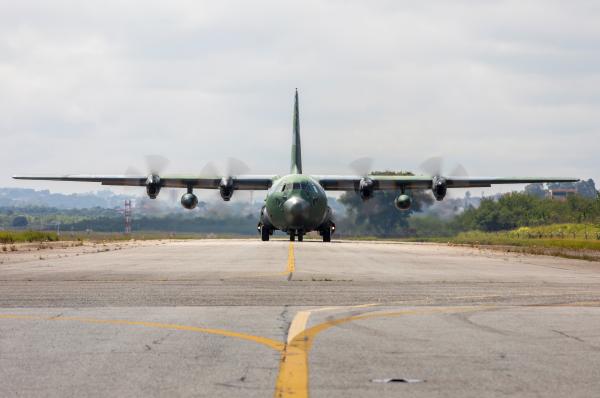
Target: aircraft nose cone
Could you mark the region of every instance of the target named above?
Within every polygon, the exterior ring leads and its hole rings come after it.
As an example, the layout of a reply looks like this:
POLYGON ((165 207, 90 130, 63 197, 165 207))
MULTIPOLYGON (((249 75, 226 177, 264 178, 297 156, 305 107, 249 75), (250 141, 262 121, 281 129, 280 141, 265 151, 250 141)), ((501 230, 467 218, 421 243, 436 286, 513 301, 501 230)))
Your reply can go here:
POLYGON ((291 224, 291 226, 296 227, 301 227, 303 223, 307 217, 307 212, 309 205, 307 201, 299 197, 292 197, 285 201, 283 206, 287 222, 291 224))

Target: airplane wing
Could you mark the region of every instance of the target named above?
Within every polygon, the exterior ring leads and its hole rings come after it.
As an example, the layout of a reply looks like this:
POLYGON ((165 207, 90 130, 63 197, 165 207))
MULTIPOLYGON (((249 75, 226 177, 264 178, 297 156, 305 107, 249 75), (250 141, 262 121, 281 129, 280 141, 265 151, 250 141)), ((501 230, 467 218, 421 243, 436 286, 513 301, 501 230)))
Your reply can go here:
MULTIPOLYGON (((145 186, 148 176, 138 175, 59 175, 38 176, 13 176, 14 179, 33 180, 67 181, 76 182, 95 182, 103 185, 122 186, 145 186)), ((166 175, 160 177, 160 186, 170 188, 185 188, 189 187, 203 189, 218 189, 222 178, 228 178, 218 176, 212 177, 185 175, 166 175)), ((274 180, 278 176, 254 175, 241 175, 239 176, 231 176, 232 183, 235 190, 266 190, 270 188, 274 180)))
MULTIPOLYGON (((322 186, 325 190, 338 191, 358 191, 362 180, 369 179, 373 181, 373 190, 390 190, 413 189, 431 189, 434 176, 422 175, 414 176, 369 175, 364 177, 358 176, 313 176, 322 186)), ((580 179, 573 178, 551 177, 453 177, 444 177, 448 188, 489 187, 496 184, 524 184, 537 183, 560 182, 576 182, 580 179)))
MULTIPOLYGON (((373 181, 373 190, 432 189, 433 176, 424 175, 412 176, 370 175, 366 177, 356 176, 322 175, 311 176, 318 181, 325 190, 338 191, 350 191, 359 189, 361 181, 368 178, 373 181)), ((489 187, 496 184, 521 184, 555 182, 575 182, 580 180, 573 178, 549 177, 444 177, 448 188, 489 187)), ((54 175, 46 176, 39 175, 35 176, 14 176, 15 179, 85 182, 97 182, 103 185, 122 186, 145 186, 148 176, 140 175, 136 176, 128 175, 68 175, 58 176, 54 175)), ((223 177, 218 176, 212 177, 185 175, 166 175, 160 177, 160 186, 170 188, 181 188, 218 189, 223 177)), ((279 176, 269 175, 242 175, 231 177, 234 190, 267 190, 272 186, 273 182, 279 176)))

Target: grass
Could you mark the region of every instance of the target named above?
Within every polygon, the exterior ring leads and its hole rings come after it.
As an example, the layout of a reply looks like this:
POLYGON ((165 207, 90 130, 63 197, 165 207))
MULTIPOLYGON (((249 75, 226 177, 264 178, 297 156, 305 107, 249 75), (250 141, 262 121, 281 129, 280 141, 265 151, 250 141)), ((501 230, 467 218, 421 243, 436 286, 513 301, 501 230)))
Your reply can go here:
POLYGON ((184 233, 175 233, 152 231, 137 231, 127 235, 123 233, 106 233, 98 232, 86 233, 80 232, 72 234, 70 233, 63 233, 60 239, 67 240, 103 241, 145 240, 186 239, 234 239, 254 237, 255 236, 230 234, 184 233))
POLYGON ((452 237, 440 237, 417 239, 420 241, 441 242, 445 243, 477 245, 512 246, 525 247, 535 249, 537 248, 600 251, 600 227, 594 225, 578 224, 556 224, 552 225, 535 227, 524 227, 510 231, 490 232, 473 231, 460 233, 452 237))
POLYGON ((60 240, 59 236, 54 232, 32 231, 0 231, 0 243, 5 244, 9 244, 23 242, 41 242, 56 241, 60 240))
POLYGON ((531 227, 522 227, 506 233, 511 237, 524 238, 536 238, 565 239, 567 238, 577 240, 577 239, 586 240, 600 240, 600 225, 586 224, 575 224, 555 224, 543 226, 531 227))
POLYGON ((70 241, 89 241, 93 242, 112 241, 143 240, 185 239, 227 239, 235 238, 237 239, 252 238, 255 236, 230 234, 183 233, 175 233, 151 231, 137 231, 128 235, 122 233, 84 232, 64 232, 59 236, 56 232, 42 231, 0 231, 0 244, 5 244, 33 242, 70 241))

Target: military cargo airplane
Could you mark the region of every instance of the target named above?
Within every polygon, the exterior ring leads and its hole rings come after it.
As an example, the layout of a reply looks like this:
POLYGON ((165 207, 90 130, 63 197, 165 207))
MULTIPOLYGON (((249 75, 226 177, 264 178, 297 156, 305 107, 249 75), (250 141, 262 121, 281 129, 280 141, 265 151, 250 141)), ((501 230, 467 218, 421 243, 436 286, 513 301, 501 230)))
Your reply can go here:
POLYGON ((294 103, 290 174, 284 176, 270 175, 160 175, 154 171, 147 175, 90 175, 38 176, 14 176, 15 179, 87 182, 98 182, 103 185, 122 186, 145 186, 147 195, 152 199, 156 198, 162 188, 186 188, 187 192, 181 198, 182 207, 192 210, 198 205, 198 197, 193 193, 193 189, 218 189, 223 201, 229 201, 236 190, 267 190, 265 203, 261 210, 257 227, 263 241, 268 241, 275 230, 280 230, 288 234, 291 241, 297 239, 301 242, 305 234, 312 231, 318 231, 324 242, 330 242, 335 226, 331 209, 328 205, 326 191, 354 191, 365 201, 373 197, 375 191, 388 190, 400 192, 393 204, 400 210, 409 210, 412 201, 408 190, 430 190, 437 201, 443 200, 449 188, 489 187, 493 184, 510 184, 556 182, 577 182, 576 178, 532 177, 478 177, 444 176, 439 172, 429 175, 374 175, 370 174, 341 176, 335 175, 306 175, 302 173, 298 91, 296 90, 294 103))

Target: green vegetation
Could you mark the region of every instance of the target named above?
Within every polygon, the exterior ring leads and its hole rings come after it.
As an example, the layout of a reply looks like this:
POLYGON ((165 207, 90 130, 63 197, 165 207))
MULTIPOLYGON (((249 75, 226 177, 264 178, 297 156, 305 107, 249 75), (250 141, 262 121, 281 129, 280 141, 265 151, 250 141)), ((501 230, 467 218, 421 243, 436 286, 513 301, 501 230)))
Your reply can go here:
POLYGON ((591 239, 600 240, 600 224, 595 225, 591 224, 551 224, 553 225, 548 225, 533 227, 521 227, 505 233, 512 238, 523 239, 574 239, 587 240, 591 239))
MULTIPOLYGON (((518 228, 560 224, 600 224, 600 198, 590 198, 579 196, 571 196, 565 201, 558 201, 523 193, 511 193, 502 196, 498 199, 490 198, 481 200, 480 207, 469 207, 463 212, 449 219, 443 219, 420 211, 434 202, 428 191, 416 191, 411 193, 413 200, 413 206, 410 211, 401 212, 394 208, 393 201, 400 192, 376 192, 373 198, 363 202, 359 195, 353 192, 344 193, 338 201, 346 207, 347 217, 339 222, 340 229, 345 235, 356 236, 370 236, 384 238, 402 238, 453 237, 465 232, 474 231, 493 232, 514 230, 518 228)), ((556 233, 572 234, 572 231, 564 227, 556 233)), ((549 236, 549 232, 541 233, 545 236, 549 236)), ((593 234, 592 230, 587 233, 593 234)))
MULTIPOLYGON (((0 208, 0 229, 12 230, 33 229, 51 230, 56 231, 59 223, 62 234, 73 232, 90 231, 104 233, 121 233, 124 229, 124 223, 123 214, 115 209, 92 208, 88 209, 60 209, 35 206, 31 207, 9 208, 11 207, 0 208), (18 227, 14 225, 14 219, 18 219, 18 227)), ((251 235, 256 234, 257 215, 253 214, 248 216, 224 216, 202 217, 186 211, 176 213, 153 215, 134 214, 132 225, 133 231, 140 231, 160 233, 210 234, 251 235)))
POLYGON ((39 242, 58 241, 59 237, 56 233, 52 232, 30 231, 0 231, 0 243, 5 244, 9 244, 21 242, 39 242))
MULTIPOLYGON (((498 200, 484 198, 478 208, 470 207, 463 212, 447 220, 434 216, 415 212, 408 216, 401 213, 395 216, 384 210, 391 208, 390 204, 397 193, 381 194, 366 202, 361 205, 359 196, 348 192, 339 200, 348 207, 352 224, 342 231, 359 239, 400 238, 417 241, 475 245, 510 246, 517 247, 526 252, 582 258, 599 258, 595 255, 588 255, 589 251, 600 251, 600 198, 587 198, 579 196, 570 196, 565 202, 529 195, 525 193, 513 193, 501 196, 498 200), (391 218, 386 223, 385 218, 391 218)), ((416 211, 423 205, 431 203, 431 198, 415 196, 416 211)))
MULTIPOLYGON (((245 235, 256 234, 257 217, 253 215, 248 217, 236 217, 208 218, 195 216, 185 214, 173 214, 157 217, 141 216, 133 219, 132 228, 135 231, 157 232, 202 233, 245 235)), ((91 230, 97 232, 108 232, 123 231, 124 225, 123 217, 120 215, 117 217, 101 217, 86 219, 72 223, 63 224, 61 227, 64 231, 82 231, 91 230)))
POLYGON ((80 221, 102 217, 122 218, 122 216, 117 210, 100 208, 78 209, 59 209, 50 207, 34 206, 26 207, 0 207, 0 228, 7 229, 21 228, 38 229, 42 226, 46 228, 51 228, 59 223, 63 225, 75 223, 80 221))
POLYGON ((585 238, 586 230, 589 238, 596 238, 593 225, 600 225, 600 199, 585 198, 576 196, 569 197, 566 201, 560 201, 530 196, 524 193, 513 193, 502 196, 497 200, 483 199, 478 208, 470 207, 463 212, 448 220, 426 215, 414 215, 409 221, 411 236, 419 238, 434 237, 452 237, 464 232, 477 231, 487 232, 516 231, 511 237, 518 238, 530 237, 526 234, 536 235, 537 238, 544 237, 553 238, 558 237, 585 238))
MULTIPOLYGON (((371 199, 363 201, 357 192, 346 192, 337 200, 345 206, 347 215, 345 219, 338 220, 338 230, 342 231, 344 235, 361 236, 392 237, 403 237, 415 234, 409 227, 409 221, 412 214, 419 211, 424 207, 433 203, 433 199, 430 194, 422 190, 414 191, 407 190, 406 193, 410 195, 413 201, 410 210, 400 211, 394 207, 394 199, 400 195, 400 191, 376 191, 371 199)), ((372 174, 385 175, 413 175, 405 172, 376 171, 372 174)))
POLYGON ((452 228, 457 231, 479 230, 484 231, 494 231, 509 230, 521 227, 527 227, 563 223, 600 223, 600 197, 594 198, 586 198, 578 196, 571 196, 565 201, 559 201, 531 196, 525 193, 513 193, 502 196, 499 200, 484 199, 478 208, 470 208, 455 218, 452 222, 452 228))
POLYGON ((418 241, 468 245, 476 247, 484 246, 491 248, 535 254, 551 255, 561 257, 600 261, 600 226, 584 224, 558 224, 531 228, 525 227, 509 231, 493 232, 483 232, 479 231, 463 232, 451 237, 438 237, 416 238, 410 239, 418 241))

